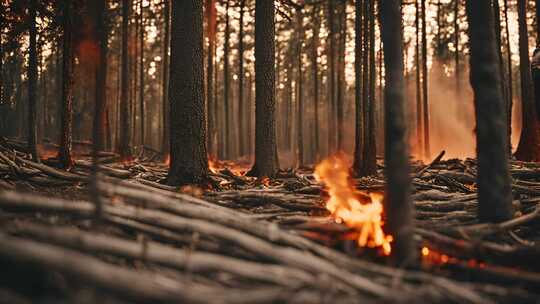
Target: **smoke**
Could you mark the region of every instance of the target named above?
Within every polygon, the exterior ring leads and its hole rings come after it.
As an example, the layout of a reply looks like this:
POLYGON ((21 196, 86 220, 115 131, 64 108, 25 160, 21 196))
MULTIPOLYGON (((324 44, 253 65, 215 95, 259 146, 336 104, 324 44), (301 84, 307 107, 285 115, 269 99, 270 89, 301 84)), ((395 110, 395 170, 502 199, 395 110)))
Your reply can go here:
MULTIPOLYGON (((476 158, 475 118, 474 113, 474 95, 470 85, 468 67, 463 71, 459 82, 459 90, 454 70, 439 62, 434 62, 429 73, 428 97, 430 126, 430 144, 431 156, 421 157, 416 136, 416 97, 415 80, 412 76, 407 84, 408 112, 411 152, 415 158, 420 159, 425 162, 429 162, 442 150, 446 151, 445 158, 476 158)), ((514 150, 517 146, 521 129, 521 104, 515 100, 513 106, 511 143, 514 150)))

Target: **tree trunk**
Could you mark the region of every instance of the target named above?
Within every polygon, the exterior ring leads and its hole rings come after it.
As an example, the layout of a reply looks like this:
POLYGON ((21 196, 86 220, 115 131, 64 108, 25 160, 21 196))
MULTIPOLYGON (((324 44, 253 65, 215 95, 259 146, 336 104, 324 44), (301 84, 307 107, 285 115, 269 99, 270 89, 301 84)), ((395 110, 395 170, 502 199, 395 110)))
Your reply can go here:
POLYGON ((275 5, 274 1, 260 0, 256 0, 255 19, 255 53, 256 109, 255 162, 248 175, 261 177, 263 176, 274 177, 279 168, 276 140, 275 117, 275 42, 274 38, 275 32, 275 5))
POLYGON ((245 123, 245 110, 246 106, 244 104, 244 44, 243 40, 244 36, 244 14, 245 4, 246 0, 240 0, 240 7, 239 30, 239 39, 238 43, 239 61, 239 68, 238 89, 239 98, 238 109, 238 125, 239 153, 240 156, 244 156, 246 153, 246 141, 245 132, 246 128, 245 123))
POLYGON ((63 7, 63 40, 62 77, 61 108, 62 108, 60 117, 61 123, 61 133, 59 153, 58 158, 63 168, 69 169, 73 166, 72 153, 72 133, 73 105, 73 84, 74 80, 73 69, 74 58, 73 53, 73 2, 70 0, 65 0, 63 7))
MULTIPOLYGON (((512 132, 512 119, 513 97, 513 85, 512 62, 512 56, 510 40, 510 36, 508 14, 508 0, 504 0, 504 11, 506 40, 507 58, 506 57, 508 70, 507 73, 507 86, 508 90, 507 99, 507 116, 508 132, 511 136, 512 132)), ((511 140, 510 142, 509 148, 511 151, 511 140)))
POLYGON ((377 173, 376 154, 376 130, 374 129, 375 113, 375 81, 376 77, 375 58, 375 12, 374 1, 366 1, 367 5, 366 13, 367 12, 368 25, 365 34, 369 39, 368 45, 369 45, 368 59, 368 64, 365 66, 369 68, 367 86, 364 90, 368 92, 368 97, 365 104, 364 112, 365 110, 364 145, 363 170, 360 175, 363 176, 375 175, 377 173))
POLYGON ((530 65, 528 43, 527 22, 526 18, 527 0, 518 0, 519 39, 520 68, 521 88, 522 110, 522 130, 520 140, 515 155, 518 160, 525 161, 540 161, 540 125, 536 113, 536 107, 532 90, 532 83, 530 71, 530 65))
POLYGON ((208 153, 215 158, 217 138, 215 126, 215 119, 214 104, 216 101, 214 98, 214 64, 216 29, 216 15, 215 0, 206 0, 207 35, 209 42, 208 47, 206 85, 207 92, 206 96, 207 102, 207 117, 208 121, 207 134, 207 145, 208 153))
POLYGON ((37 65, 37 51, 36 46, 37 42, 36 13, 37 5, 36 0, 31 0, 29 8, 30 19, 29 28, 29 51, 28 74, 28 131, 28 148, 32 155, 33 161, 39 162, 40 160, 37 148, 37 127, 36 123, 37 115, 37 110, 36 106, 37 100, 37 78, 38 74, 37 65))
POLYGON ((302 54, 302 45, 304 37, 302 33, 303 33, 303 13, 301 9, 298 9, 297 12, 297 55, 297 83, 296 87, 297 91, 297 155, 297 167, 302 167, 304 164, 304 145, 303 122, 304 118, 303 116, 304 112, 303 101, 303 87, 302 54))
POLYGON ((132 150, 130 146, 131 136, 129 119, 130 120, 129 84, 130 80, 129 67, 128 61, 129 57, 128 43, 129 39, 129 20, 131 4, 131 0, 122 0, 122 47, 121 70, 121 83, 120 106, 120 134, 118 150, 122 160, 130 160, 132 157, 132 150))
POLYGON ((415 36, 416 40, 415 49, 416 90, 416 128, 417 144, 416 149, 417 157, 421 159, 423 156, 423 126, 422 122, 423 118, 422 111, 422 101, 421 80, 421 76, 420 35, 420 5, 419 1, 424 1, 422 0, 415 0, 415 36))
MULTIPOLYGON (((505 102, 505 113, 507 109, 507 103, 508 98, 508 83, 506 80, 506 76, 504 72, 504 65, 502 45, 502 39, 501 34, 502 30, 501 23, 502 22, 501 18, 499 0, 492 0, 493 4, 494 21, 496 41, 497 53, 499 61, 500 69, 501 88, 503 97, 505 102)), ((511 145, 511 129, 510 125, 511 121, 511 111, 505 114, 510 115, 509 120, 507 116, 507 124, 508 148, 508 152, 510 156, 512 152, 511 145)))
POLYGON ((337 23, 339 24, 337 31, 339 34, 337 61, 337 79, 336 86, 337 96, 336 102, 337 130, 337 143, 338 151, 345 151, 345 145, 344 141, 345 135, 344 107, 345 101, 345 77, 346 37, 346 2, 344 1, 339 3, 337 23))
POLYGON ((406 133, 403 67, 403 35, 401 24, 400 1, 380 1, 379 6, 379 14, 381 22, 381 35, 384 49, 385 73, 385 156, 387 187, 385 202, 386 224, 390 234, 394 236, 395 243, 393 247, 397 264, 403 265, 414 261, 416 257, 415 244, 413 240, 413 209, 410 194, 410 173, 408 156, 408 145, 406 141, 406 133))
POLYGON ((330 155, 335 152, 335 138, 337 134, 336 129, 335 103, 336 87, 335 55, 335 2, 332 0, 328 0, 328 24, 329 30, 328 34, 329 46, 327 58, 328 66, 329 64, 328 71, 329 74, 327 83, 329 96, 327 105, 328 127, 327 125, 328 141, 328 154, 330 155))
POLYGON ((539 46, 540 46, 540 0, 535 0, 535 4, 536 22, 536 45, 539 46))
POLYGON ((312 64, 313 92, 314 118, 315 123, 314 126, 314 144, 315 156, 314 161, 317 162, 319 161, 320 153, 320 143, 319 136, 320 138, 319 125, 320 122, 319 117, 319 90, 318 67, 318 63, 317 61, 319 57, 318 55, 319 39, 319 31, 320 23, 319 10, 318 6, 313 6, 313 26, 312 57, 312 64))
POLYGON ((95 37, 98 47, 98 57, 95 63, 95 108, 93 125, 94 151, 96 158, 98 151, 102 151, 104 148, 104 141, 106 134, 105 122, 106 116, 106 95, 107 73, 107 69, 108 37, 106 21, 106 10, 107 4, 106 0, 99 0, 94 4, 96 11, 95 37))
POLYGON ((208 163, 206 145, 206 130, 203 73, 203 12, 202 1, 194 0, 172 1, 171 59, 169 93, 171 133, 171 162, 167 180, 168 185, 178 185, 192 183, 200 183, 207 179, 208 169, 208 163))
POLYGON ((231 152, 231 146, 230 125, 231 127, 230 118, 230 114, 229 91, 229 74, 230 38, 230 27, 229 12, 230 0, 226 0, 225 32, 224 45, 223 65, 224 64, 223 70, 224 102, 224 113, 225 117, 223 130, 225 135, 224 142, 224 153, 223 157, 226 159, 230 159, 232 157, 231 152))
POLYGON ((356 0, 355 3, 355 79, 355 142, 353 170, 356 176, 360 176, 363 172, 363 137, 365 133, 364 130, 364 118, 363 114, 365 110, 363 107, 363 92, 362 88, 363 72, 363 65, 362 61, 363 55, 363 27, 364 6, 362 1, 356 0))
POLYGON ((139 91, 140 113, 140 126, 141 146, 144 151, 145 139, 145 114, 146 108, 145 110, 144 93, 144 76, 145 72, 144 63, 144 37, 145 29, 143 7, 143 1, 141 0, 139 8, 140 10, 140 20, 139 43, 140 52, 139 63, 139 91))
MULTIPOLYGON (((4 80, 3 53, 4 55, 3 48, 3 41, 1 33, 0 36, 0 136, 7 136, 9 132, 8 131, 7 113, 8 109, 7 102, 4 101, 4 80)), ((0 3, 0 8, 3 13, 3 9, 4 11, 3 3, 0 3)))
POLYGON ((428 92, 428 81, 427 56, 427 36, 426 13, 426 0, 422 0, 421 4, 422 22, 422 76, 423 112, 423 116, 424 144, 424 157, 429 158, 430 156, 430 136, 429 115, 428 92))
POLYGON ((509 219, 512 215, 511 208, 512 198, 508 165, 508 142, 506 121, 505 104, 501 87, 502 81, 500 71, 501 67, 497 50, 497 43, 494 28, 495 19, 492 13, 491 0, 466 1, 467 14, 469 23, 470 47, 471 85, 474 91, 476 123, 478 170, 477 180, 479 197, 478 217, 484 221, 501 221, 509 219))

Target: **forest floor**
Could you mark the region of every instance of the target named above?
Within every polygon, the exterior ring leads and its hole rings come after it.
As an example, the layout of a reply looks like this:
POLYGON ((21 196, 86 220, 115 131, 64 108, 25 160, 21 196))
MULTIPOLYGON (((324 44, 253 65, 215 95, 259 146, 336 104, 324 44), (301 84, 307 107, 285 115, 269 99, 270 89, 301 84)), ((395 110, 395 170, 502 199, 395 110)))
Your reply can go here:
MULTIPOLYGON (((151 152, 132 163, 119 163, 113 154, 104 154, 98 186, 90 184, 90 158, 83 155, 77 157, 74 169, 70 172, 55 169, 51 159, 40 164, 30 161, 22 146, 14 141, 4 141, 0 146, 0 286, 0 303, 131 303, 135 302, 244 303, 288 302, 295 303, 382 303, 497 303, 501 302, 537 303, 540 299, 540 164, 511 161, 511 168, 515 215, 513 219, 499 224, 480 224, 476 218, 475 160, 436 160, 427 165, 413 161, 413 197, 415 208, 415 239, 420 257, 415 266, 395 268, 389 266, 391 258, 382 254, 380 249, 357 247, 358 232, 332 218, 324 205, 329 195, 314 177, 312 168, 282 171, 276 179, 244 177, 245 168, 238 164, 212 162, 211 182, 205 187, 170 187, 158 183, 166 177, 167 169, 151 152)), ((353 180, 359 193, 385 191, 381 163, 378 176, 353 180)))

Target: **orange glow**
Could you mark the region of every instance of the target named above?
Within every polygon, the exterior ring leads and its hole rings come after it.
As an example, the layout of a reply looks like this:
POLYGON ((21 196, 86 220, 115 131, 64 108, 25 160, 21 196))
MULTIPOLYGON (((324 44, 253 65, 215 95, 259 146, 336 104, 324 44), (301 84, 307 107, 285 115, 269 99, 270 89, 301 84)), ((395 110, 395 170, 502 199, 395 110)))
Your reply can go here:
POLYGON ((170 154, 169 154, 165 157, 164 162, 164 163, 166 166, 170 166, 170 154))
POLYGON ((209 170, 213 173, 216 174, 218 173, 220 168, 218 166, 217 161, 211 158, 209 158, 208 163, 209 170))
POLYGON ((428 256, 430 252, 429 248, 425 247, 423 247, 421 251, 423 256, 428 256))
POLYGON ((335 156, 324 160, 316 166, 315 173, 315 177, 317 181, 324 184, 330 196, 326 203, 326 208, 330 211, 336 222, 345 224, 358 232, 357 242, 360 247, 381 248, 384 255, 389 255, 391 252, 391 243, 394 237, 385 234, 382 228, 384 223, 382 219, 383 211, 383 204, 382 206, 383 195, 379 193, 358 193, 350 182, 349 171, 350 164, 341 156, 335 156))
POLYGON ((57 149, 51 148, 41 144, 37 144, 37 149, 39 156, 42 160, 46 160, 50 158, 56 158, 58 154, 58 153, 57 149))

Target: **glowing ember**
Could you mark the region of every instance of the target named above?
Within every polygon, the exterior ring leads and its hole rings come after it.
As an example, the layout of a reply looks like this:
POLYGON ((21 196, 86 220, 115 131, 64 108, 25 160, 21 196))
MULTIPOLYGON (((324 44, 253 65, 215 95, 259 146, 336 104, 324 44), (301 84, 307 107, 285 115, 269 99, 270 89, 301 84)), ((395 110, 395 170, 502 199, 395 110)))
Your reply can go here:
POLYGON ((165 157, 164 162, 164 163, 166 166, 170 166, 170 156, 169 154, 165 157))
POLYGON ((349 163, 342 156, 335 156, 324 160, 316 166, 315 173, 316 180, 324 184, 330 196, 326 203, 326 207, 338 223, 343 223, 359 232, 357 242, 359 246, 372 248, 379 247, 385 255, 391 254, 391 243, 394 237, 385 234, 382 228, 383 224, 382 216, 383 212, 383 206, 382 204, 383 194, 373 193, 366 194, 366 199, 361 200, 353 185, 350 183, 349 174, 349 163))
POLYGON ((218 173, 219 169, 217 162, 218 161, 212 160, 214 159, 209 158, 208 163, 209 170, 213 173, 216 174, 218 173))

